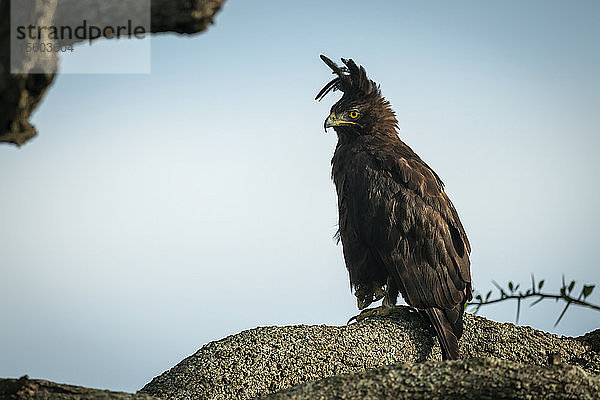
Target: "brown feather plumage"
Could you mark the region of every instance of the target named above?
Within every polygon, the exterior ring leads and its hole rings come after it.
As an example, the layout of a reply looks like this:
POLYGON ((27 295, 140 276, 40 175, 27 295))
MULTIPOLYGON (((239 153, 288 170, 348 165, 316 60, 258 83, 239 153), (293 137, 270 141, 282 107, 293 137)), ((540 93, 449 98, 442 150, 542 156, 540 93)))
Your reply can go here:
POLYGON ((345 117, 351 109, 360 112, 357 123, 347 122, 334 126, 338 141, 332 161, 332 176, 338 194, 339 232, 351 285, 357 294, 369 293, 370 288, 386 288, 390 300, 395 302, 398 290, 409 305, 425 311, 432 323, 440 342, 444 359, 459 358, 458 340, 462 334, 462 318, 465 302, 471 298, 470 245, 455 208, 445 192, 441 179, 415 152, 398 137, 396 117, 387 100, 383 97, 377 84, 368 78, 365 69, 350 59, 341 59, 345 67, 340 67, 325 56, 320 56, 336 76, 317 94, 316 99, 320 100, 331 91, 338 90, 343 92, 343 96, 331 109, 332 115, 345 117))

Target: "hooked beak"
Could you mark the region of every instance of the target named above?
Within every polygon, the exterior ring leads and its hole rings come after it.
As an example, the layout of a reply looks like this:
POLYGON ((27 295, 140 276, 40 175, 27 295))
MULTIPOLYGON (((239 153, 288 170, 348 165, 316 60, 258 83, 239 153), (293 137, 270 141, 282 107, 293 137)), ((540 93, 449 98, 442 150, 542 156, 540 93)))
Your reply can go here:
POLYGON ((327 132, 327 128, 334 127, 342 125, 360 125, 356 123, 351 121, 347 121, 342 119, 337 119, 336 115, 332 112, 324 122, 324 126, 325 132, 327 132))
POLYGON ((335 123, 336 122, 335 115, 334 113, 331 113, 327 118, 324 123, 324 128, 326 133, 328 128, 336 126, 335 123))

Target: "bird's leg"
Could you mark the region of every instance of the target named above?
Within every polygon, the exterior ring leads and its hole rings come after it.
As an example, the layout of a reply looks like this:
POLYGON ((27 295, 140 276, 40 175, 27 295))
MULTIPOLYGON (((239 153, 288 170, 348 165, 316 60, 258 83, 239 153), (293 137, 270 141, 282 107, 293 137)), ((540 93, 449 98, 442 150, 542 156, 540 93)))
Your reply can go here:
POLYGON ((386 294, 382 303, 382 306, 389 308, 393 308, 395 307, 399 291, 397 286, 392 278, 388 276, 387 280, 386 289, 386 294))
POLYGON ((368 312, 371 310, 365 310, 372 302, 377 301, 386 296, 386 291, 380 286, 374 283, 367 285, 362 285, 357 288, 355 292, 355 296, 357 300, 357 306, 359 310, 364 310, 358 315, 351 318, 348 322, 349 323, 354 320, 358 321, 364 319, 364 317, 360 317, 366 312, 368 312))
POLYGON ((371 293, 372 297, 378 297, 374 300, 367 302, 365 306, 361 308, 361 307, 365 302, 361 302, 361 297, 357 297, 360 295, 365 295, 366 290, 361 291, 357 290, 356 293, 358 304, 358 308, 362 310, 360 314, 356 315, 348 320, 348 324, 354 321, 359 322, 369 318, 380 317, 386 317, 402 311, 415 311, 415 308, 408 306, 397 306, 396 301, 398 298, 398 288, 392 278, 388 278, 385 290, 381 288, 371 288, 371 293), (379 300, 383 296, 383 301, 379 307, 364 309, 363 308, 368 306, 373 301, 379 300))
POLYGON ((360 311, 366 308, 373 302, 377 301, 387 295, 383 288, 375 285, 376 284, 372 284, 367 286, 361 286, 356 290, 355 295, 357 301, 357 305, 360 311))
POLYGON ((358 308, 362 310, 360 314, 352 317, 348 322, 349 323, 353 321, 359 322, 365 319, 375 317, 384 317, 392 314, 399 308, 405 308, 402 306, 396 306, 396 302, 398 294, 398 290, 392 279, 388 278, 385 290, 380 287, 371 287, 371 294, 367 298, 367 302, 365 298, 367 291, 360 287, 355 294, 357 296, 358 308), (368 309, 364 309, 374 301, 378 300, 383 297, 383 301, 381 306, 368 309))

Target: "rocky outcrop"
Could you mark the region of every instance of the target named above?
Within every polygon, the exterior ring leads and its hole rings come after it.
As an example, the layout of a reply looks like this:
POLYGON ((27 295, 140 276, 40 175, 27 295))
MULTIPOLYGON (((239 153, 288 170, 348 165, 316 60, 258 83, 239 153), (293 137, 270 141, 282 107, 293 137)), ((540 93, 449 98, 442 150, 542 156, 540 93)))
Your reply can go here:
POLYGON ((581 388, 586 393, 593 393, 592 389, 597 387, 600 371, 600 355, 592 349, 590 344, 573 338, 566 338, 508 323, 499 323, 469 314, 465 315, 465 332, 460 344, 464 360, 450 363, 435 361, 441 359, 439 346, 427 322, 417 313, 403 310, 392 318, 377 318, 346 326, 314 326, 262 327, 246 331, 206 345, 197 352, 146 385, 141 392, 165 399, 249 399, 288 389, 297 385, 318 381, 342 374, 354 374, 299 387, 275 397, 306 398, 357 398, 366 389, 355 382, 364 378, 365 386, 374 385, 374 398, 395 398, 386 396, 396 390, 402 391, 412 387, 416 396, 426 387, 430 394, 441 391, 455 379, 457 387, 468 371, 479 378, 465 383, 464 389, 475 390, 479 387, 481 396, 496 387, 500 391, 521 384, 520 392, 540 393, 542 383, 547 382, 550 386, 543 398, 579 392, 571 387, 581 388), (399 386, 398 382, 406 382, 407 386, 399 386), (342 395, 340 389, 349 390, 342 395), (430 375, 435 378, 421 379, 430 375))
POLYGON ((577 338, 579 340, 590 345, 592 349, 593 350, 598 353, 600 353, 600 329, 593 331, 586 334, 577 338))
POLYGON ((393 317, 371 319, 347 326, 313 326, 259 327, 209 343, 168 371, 154 379, 137 394, 105 391, 24 378, 16 379, 0 379, 0 400, 49 399, 67 400, 124 399, 140 400, 161 399, 180 400, 203 399, 349 399, 530 399, 600 399, 600 355, 597 351, 598 330, 577 338, 567 338, 508 323, 499 323, 469 314, 465 315, 465 332, 460 343, 463 360, 440 362, 440 349, 428 323, 418 314, 402 307, 393 317))
MULTIPOLYGON (((36 135, 36 129, 29 121, 30 116, 55 78, 53 73, 17 74, 10 74, 10 1, 0 1, 0 105, 0 142, 6 142, 20 146, 36 135)), ((151 29, 152 33, 173 32, 190 34, 204 31, 212 22, 215 15, 226 0, 151 0, 151 29)), ((45 26, 50 25, 53 18, 68 9, 71 14, 76 13, 75 7, 84 7, 88 10, 101 10, 103 1, 85 2, 71 0, 23 0, 20 4, 32 13, 31 21, 38 21, 38 25, 45 26)), ((33 53, 30 59, 25 60, 21 67, 22 71, 38 71, 40 64, 57 66, 58 62, 58 53, 33 53)))
POLYGON ((600 378, 586 373, 579 368, 567 365, 556 365, 545 367, 489 358, 477 358, 448 362, 429 362, 414 364, 402 364, 327 378, 319 381, 306 383, 262 398, 266 400, 297 400, 336 399, 354 400, 373 399, 400 399, 423 400, 439 399, 488 400, 570 399, 577 400, 598 399, 600 388, 600 378))
POLYGON ((60 384, 43 380, 32 380, 25 376, 18 379, 0 379, 0 400, 156 400, 156 398, 145 394, 134 394, 93 389, 76 386, 60 384))

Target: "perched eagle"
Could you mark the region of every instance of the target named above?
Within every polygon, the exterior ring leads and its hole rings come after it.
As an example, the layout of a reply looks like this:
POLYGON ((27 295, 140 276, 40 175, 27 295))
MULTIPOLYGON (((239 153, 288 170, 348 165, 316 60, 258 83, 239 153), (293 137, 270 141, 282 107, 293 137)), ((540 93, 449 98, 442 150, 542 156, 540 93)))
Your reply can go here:
POLYGON ((382 96, 378 85, 367 77, 365 70, 351 59, 342 59, 344 66, 339 66, 321 54, 321 59, 330 67, 336 76, 315 97, 319 101, 329 92, 337 90, 343 92, 342 98, 332 106, 330 114, 325 121, 325 129, 333 127, 337 134, 338 141, 332 161, 332 176, 337 190, 339 217, 339 232, 351 286, 355 291, 359 309, 363 309, 374 301, 384 298, 381 310, 391 310, 394 306, 399 292, 409 305, 426 313, 432 324, 440 343, 444 359, 459 359, 458 339, 462 336, 464 304, 472 297, 469 254, 470 245, 455 208, 445 192, 443 183, 436 173, 407 145, 398 137, 396 116, 387 100, 382 96))

